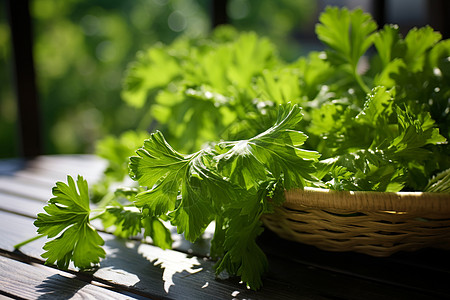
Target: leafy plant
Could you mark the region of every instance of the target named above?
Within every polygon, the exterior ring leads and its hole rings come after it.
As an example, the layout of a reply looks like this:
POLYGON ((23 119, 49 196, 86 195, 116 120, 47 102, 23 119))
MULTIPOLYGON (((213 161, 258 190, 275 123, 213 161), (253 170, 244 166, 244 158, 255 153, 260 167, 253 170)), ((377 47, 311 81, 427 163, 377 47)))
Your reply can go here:
POLYGON ((38 218, 34 223, 38 229, 38 233, 45 235, 49 238, 53 238, 60 234, 58 237, 46 243, 44 247, 45 253, 41 256, 47 259, 46 263, 51 264, 56 263, 59 268, 66 269, 72 260, 74 265, 82 269, 86 269, 99 262, 101 258, 105 258, 105 251, 100 247, 105 243, 96 231, 89 223, 90 208, 87 182, 79 175, 76 184, 72 177, 68 176, 68 185, 59 181, 53 189, 54 198, 50 199, 48 205, 44 207, 45 213, 38 214, 38 218))
MULTIPOLYGON (((257 289, 262 286, 261 277, 267 269, 267 259, 255 241, 263 229, 260 218, 284 202, 284 189, 311 186, 338 190, 395 191, 406 190, 448 192, 450 163, 448 146, 450 89, 449 82, 450 42, 440 40, 440 35, 429 27, 411 30, 404 39, 395 25, 387 25, 379 31, 371 17, 360 10, 351 11, 329 7, 322 15, 316 30, 319 38, 328 47, 322 52, 314 52, 291 63, 286 63, 277 57, 275 46, 251 33, 239 34, 231 28, 221 28, 208 40, 181 39, 168 46, 157 46, 140 55, 128 71, 123 92, 125 101, 147 112, 143 122, 157 121, 161 131, 154 131, 132 157, 130 146, 140 138, 130 132, 115 141, 111 139, 100 143, 100 153, 111 162, 106 174, 119 181, 123 180, 126 169, 123 164, 131 156, 128 170, 136 185, 110 193, 99 202, 97 216, 119 236, 134 236, 144 231, 144 236, 150 236, 156 245, 166 248, 171 244, 170 234, 163 225, 167 220, 190 241, 198 239, 211 222, 215 221, 215 232, 211 247, 211 256, 217 259, 216 273, 226 272, 239 276, 250 288, 257 289), (372 47, 374 53, 368 60, 365 53, 372 47), (367 60, 367 66, 361 72, 361 63, 367 60), (185 156, 174 149, 192 153, 185 156)), ((60 207, 51 200, 47 215, 41 215, 36 222, 40 232, 51 237, 64 230, 63 236, 69 235, 73 222, 64 222, 53 227, 42 221, 54 215, 50 207, 70 212, 73 206, 60 207)), ((62 261, 63 268, 70 259, 80 267, 88 266, 70 252, 62 258, 51 256, 50 263, 62 261)), ((103 254, 97 248, 101 241, 93 238, 94 254, 85 259, 95 264, 103 254)), ((46 244, 47 253, 61 251, 60 245, 54 240, 46 244)), ((87 227, 89 209, 84 209, 82 226, 87 227)), ((73 186, 73 180, 69 178, 69 186, 73 186)))

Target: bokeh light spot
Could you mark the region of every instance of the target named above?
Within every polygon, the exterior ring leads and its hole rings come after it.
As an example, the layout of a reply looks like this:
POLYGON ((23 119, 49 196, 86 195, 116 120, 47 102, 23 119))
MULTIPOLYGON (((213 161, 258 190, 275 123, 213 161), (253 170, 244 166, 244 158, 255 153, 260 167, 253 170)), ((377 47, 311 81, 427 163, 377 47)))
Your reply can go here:
POLYGON ((187 25, 187 22, 185 17, 183 13, 179 11, 175 11, 171 13, 168 18, 168 25, 170 29, 176 32, 180 32, 186 29, 187 25))
POLYGON ((250 6, 247 0, 231 0, 227 8, 227 12, 230 17, 231 18, 237 20, 245 18, 249 14, 250 8, 250 6))

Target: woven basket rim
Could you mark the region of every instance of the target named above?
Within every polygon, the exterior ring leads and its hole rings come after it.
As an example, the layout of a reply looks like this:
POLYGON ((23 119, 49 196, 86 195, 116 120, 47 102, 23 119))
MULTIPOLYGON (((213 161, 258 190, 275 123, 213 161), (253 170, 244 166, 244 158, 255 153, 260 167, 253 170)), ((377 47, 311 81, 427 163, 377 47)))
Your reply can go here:
POLYGON ((294 207, 304 207, 324 209, 332 209, 363 212, 377 212, 381 211, 396 212, 428 212, 436 214, 450 214, 450 194, 442 193, 410 192, 385 192, 363 191, 338 191, 319 188, 306 187, 303 189, 293 189, 285 192, 286 200, 284 205, 294 207))

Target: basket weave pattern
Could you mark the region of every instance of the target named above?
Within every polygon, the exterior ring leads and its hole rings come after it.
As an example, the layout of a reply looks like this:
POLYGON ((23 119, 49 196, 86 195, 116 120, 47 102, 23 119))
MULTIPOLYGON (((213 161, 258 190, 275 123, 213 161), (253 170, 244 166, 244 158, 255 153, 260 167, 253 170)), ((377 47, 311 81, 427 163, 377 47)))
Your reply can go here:
POLYGON ((450 194, 414 193, 347 192, 308 188, 308 189, 287 191, 285 203, 272 214, 265 215, 262 220, 266 226, 283 238, 315 246, 328 251, 353 251, 381 257, 390 255, 400 250, 411 251, 427 247, 450 249, 450 194))

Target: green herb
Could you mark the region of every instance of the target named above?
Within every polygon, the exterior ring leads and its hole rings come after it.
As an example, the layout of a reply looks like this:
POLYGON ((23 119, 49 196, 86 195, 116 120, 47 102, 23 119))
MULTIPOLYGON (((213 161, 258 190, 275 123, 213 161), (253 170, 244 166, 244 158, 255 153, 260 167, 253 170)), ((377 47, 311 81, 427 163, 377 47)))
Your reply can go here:
POLYGON ((78 178, 76 184, 72 177, 67 176, 68 184, 58 182, 53 189, 54 198, 50 199, 48 204, 44 207, 45 213, 39 213, 37 219, 34 223, 38 230, 39 234, 45 235, 49 238, 56 238, 46 243, 44 247, 45 253, 41 256, 47 259, 45 263, 50 264, 56 263, 59 268, 67 269, 71 260, 74 265, 82 269, 90 268, 99 262, 101 258, 105 258, 105 251, 100 247, 105 243, 100 236, 91 226, 89 222, 89 216, 91 212, 89 206, 88 184, 80 175, 78 178))
MULTIPOLYGON (((300 147, 306 139, 305 135, 298 131, 292 130, 301 118, 300 108, 295 105, 290 110, 280 107, 277 123, 266 131, 250 139, 233 142, 222 142, 213 147, 204 149, 190 155, 181 155, 169 146, 160 132, 153 133, 141 149, 136 152, 138 156, 131 157, 130 169, 132 178, 138 181, 141 186, 149 186, 148 190, 137 194, 135 204, 143 211, 144 215, 152 217, 165 215, 189 241, 194 241, 199 238, 209 224, 214 220, 220 237, 213 240, 213 256, 221 257, 217 265, 216 273, 227 271, 233 275, 238 275, 251 287, 257 289, 262 285, 261 276, 268 266, 265 256, 255 242, 256 237, 262 232, 260 217, 265 213, 272 212, 273 206, 266 198, 277 186, 303 187, 307 181, 318 181, 311 175, 314 171, 313 163, 319 156, 317 152, 302 150, 300 147)), ((282 203, 279 198, 272 203, 282 203)))
MULTIPOLYGON (((336 190, 449 192, 450 149, 448 143, 450 124, 450 40, 441 41, 441 35, 428 27, 411 30, 404 38, 396 25, 386 25, 381 30, 367 13, 330 7, 321 15, 316 33, 325 46, 325 51, 315 52, 288 63, 279 58, 271 42, 252 33, 239 33, 228 27, 217 29, 211 38, 190 40, 182 38, 171 45, 157 45, 140 54, 129 69, 125 81, 123 96, 126 101, 142 110, 142 128, 148 128, 156 122, 160 131, 150 134, 141 147, 144 137, 137 133, 127 133, 116 139, 110 137, 99 144, 99 155, 109 160, 103 183, 96 186, 97 214, 105 226, 121 237, 138 236, 150 237, 157 246, 169 249, 172 239, 163 222, 169 222, 190 241, 198 240, 210 222, 215 222, 215 232, 211 245, 211 256, 218 260, 215 269, 217 274, 224 272, 239 276, 250 288, 257 289, 262 286, 262 277, 268 266, 266 257, 255 241, 263 230, 260 218, 284 202, 284 190, 308 186, 323 187, 336 190), (114 191, 113 184, 127 178, 128 172, 136 183, 114 191)), ((90 212, 85 181, 78 180, 79 196, 72 178, 67 185, 58 182, 45 214, 40 214, 35 224, 39 227, 38 232, 51 238, 61 235, 45 245, 47 262, 66 267, 72 260, 77 267, 86 268, 97 263, 104 254, 100 247, 102 240, 89 224, 90 212), (85 248, 82 257, 78 250, 81 245, 85 248)))

